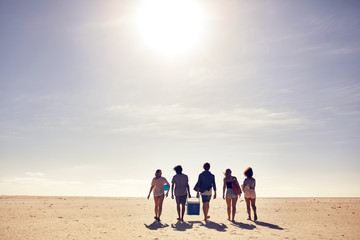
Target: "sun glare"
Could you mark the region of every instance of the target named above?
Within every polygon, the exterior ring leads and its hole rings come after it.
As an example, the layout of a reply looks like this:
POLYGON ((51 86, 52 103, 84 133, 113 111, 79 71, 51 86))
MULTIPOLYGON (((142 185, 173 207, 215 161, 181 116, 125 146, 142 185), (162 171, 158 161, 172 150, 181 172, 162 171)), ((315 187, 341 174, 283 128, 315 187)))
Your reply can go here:
POLYGON ((203 15, 202 10, 198 4, 193 0, 147 0, 149 1, 144 1, 138 12, 137 21, 140 33, 146 43, 154 50, 163 54, 172 56, 182 54, 192 49, 199 41, 203 26, 203 15))

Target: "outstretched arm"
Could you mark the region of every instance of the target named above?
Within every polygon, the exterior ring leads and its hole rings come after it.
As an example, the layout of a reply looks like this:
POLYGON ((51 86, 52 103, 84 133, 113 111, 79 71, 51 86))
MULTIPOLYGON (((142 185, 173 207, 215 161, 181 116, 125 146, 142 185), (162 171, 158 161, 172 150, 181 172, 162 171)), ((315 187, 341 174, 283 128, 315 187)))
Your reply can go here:
POLYGON ((223 184, 223 199, 225 199, 225 195, 226 185, 226 180, 224 177, 223 184))
POLYGON ((153 186, 151 186, 150 188, 149 195, 148 193, 147 199, 151 198, 150 197, 150 195, 153 189, 153 186))
POLYGON ((216 192, 216 188, 215 175, 213 178, 213 183, 214 195, 214 199, 216 199, 216 195, 217 197, 216 192))
POLYGON ((200 176, 199 174, 198 180, 196 186, 197 184, 197 187, 196 192, 197 190, 196 198, 199 198, 200 184, 200 176))
POLYGON ((174 183, 172 183, 171 190, 172 199, 174 199, 174 183))
POLYGON ((170 185, 168 181, 166 179, 166 183, 169 187, 167 191, 165 196, 168 197, 168 196, 170 189, 170 185))
POLYGON ((186 189, 187 187, 188 197, 191 198, 190 189, 188 183, 187 185, 186 189))

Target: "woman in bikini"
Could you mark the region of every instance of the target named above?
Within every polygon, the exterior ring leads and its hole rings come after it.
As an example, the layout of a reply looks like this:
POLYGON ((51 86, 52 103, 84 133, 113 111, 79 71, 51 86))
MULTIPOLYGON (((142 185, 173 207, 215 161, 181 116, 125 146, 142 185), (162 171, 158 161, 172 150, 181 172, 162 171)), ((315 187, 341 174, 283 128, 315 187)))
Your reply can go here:
POLYGON ((236 205, 238 198, 238 196, 234 193, 232 185, 233 181, 236 181, 236 177, 232 176, 231 173, 232 173, 230 169, 226 169, 225 174, 225 176, 223 180, 223 199, 225 199, 226 200, 227 206, 228 219, 230 222, 230 216, 232 211, 232 216, 231 221, 235 222, 234 221, 234 219, 236 211, 236 205), (225 193, 225 189, 226 191, 226 196, 225 193))

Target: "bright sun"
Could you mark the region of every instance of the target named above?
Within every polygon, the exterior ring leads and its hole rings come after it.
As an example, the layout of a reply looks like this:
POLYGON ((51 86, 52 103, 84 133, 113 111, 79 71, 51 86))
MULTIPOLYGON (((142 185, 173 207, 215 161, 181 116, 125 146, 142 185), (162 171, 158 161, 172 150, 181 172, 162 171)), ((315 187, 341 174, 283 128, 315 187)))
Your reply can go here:
POLYGON ((182 54, 190 50, 198 43, 203 26, 203 15, 202 10, 198 4, 193 0, 147 0, 149 1, 144 1, 138 12, 137 21, 140 33, 148 45, 153 49, 163 54, 171 56, 182 54))

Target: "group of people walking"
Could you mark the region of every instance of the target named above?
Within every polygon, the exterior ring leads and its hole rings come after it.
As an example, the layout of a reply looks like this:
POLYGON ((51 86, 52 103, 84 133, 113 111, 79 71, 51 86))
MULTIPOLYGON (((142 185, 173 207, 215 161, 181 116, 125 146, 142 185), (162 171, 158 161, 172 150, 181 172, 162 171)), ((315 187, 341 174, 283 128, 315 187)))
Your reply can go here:
MULTIPOLYGON (((152 191, 153 191, 155 206, 155 220, 160 221, 160 217, 162 212, 163 199, 168 196, 170 189, 172 199, 174 199, 174 193, 176 201, 178 217, 177 220, 184 221, 185 205, 188 197, 191 198, 190 188, 188 182, 188 176, 182 173, 183 168, 179 165, 174 168, 176 173, 173 177, 171 183, 171 187, 164 187, 164 185, 170 186, 169 182, 162 176, 162 172, 159 168, 155 173, 155 176, 152 180, 150 190, 147 198, 149 199, 152 191)), ((253 176, 253 171, 250 167, 245 170, 244 175, 246 176, 240 189, 240 187, 236 177, 231 175, 232 173, 230 169, 225 170, 223 182, 223 197, 226 201, 227 207, 228 220, 235 221, 236 207, 237 201, 243 191, 247 207, 248 220, 252 220, 251 215, 251 207, 252 207, 255 221, 257 220, 256 205, 255 206, 256 197, 255 188, 256 182, 253 176)), ((210 204, 211 197, 216 198, 216 189, 215 176, 210 171, 210 164, 206 162, 203 166, 204 171, 199 175, 198 180, 194 188, 196 192, 196 198, 202 198, 204 219, 205 221, 210 218, 209 213, 210 204)))

